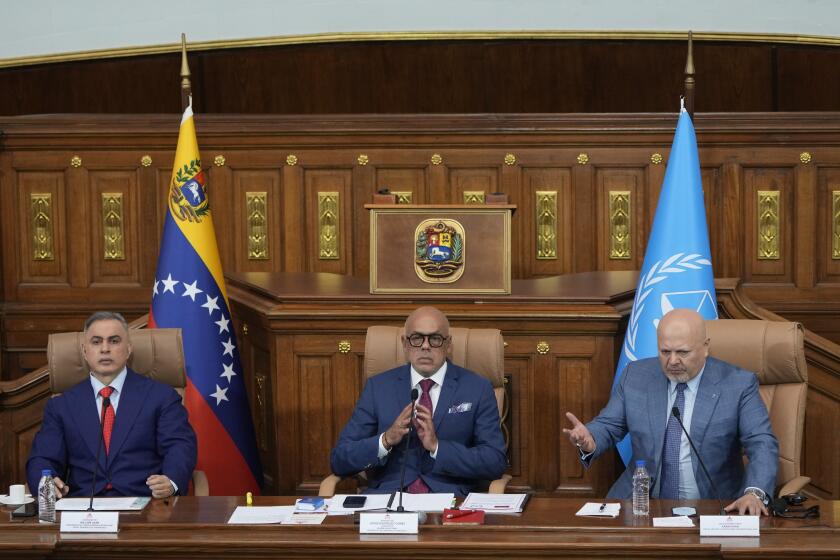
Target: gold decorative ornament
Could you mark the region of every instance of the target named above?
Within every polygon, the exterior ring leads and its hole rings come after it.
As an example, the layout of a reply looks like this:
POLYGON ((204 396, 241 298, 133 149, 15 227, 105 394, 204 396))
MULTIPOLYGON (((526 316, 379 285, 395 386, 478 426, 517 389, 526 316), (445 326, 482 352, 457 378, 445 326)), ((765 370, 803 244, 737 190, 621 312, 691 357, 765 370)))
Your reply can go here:
POLYGON ((760 190, 757 192, 758 218, 757 231, 758 235, 757 256, 758 260, 780 260, 780 192, 760 190))
POLYGON ((631 258, 631 232, 632 228, 631 211, 631 191, 609 191, 608 213, 609 217, 609 260, 626 260, 631 258))
POLYGON ((337 260, 340 258, 339 251, 339 227, 340 223, 339 204, 339 192, 334 191, 330 192, 318 192, 319 253, 319 259, 324 260, 337 260))
POLYGON ((246 192, 246 202, 247 224, 246 228, 248 255, 248 260, 268 260, 269 256, 268 243, 267 202, 267 192, 246 192))
POLYGON ((508 342, 504 341, 503 342, 503 347, 507 348, 509 346, 508 342))
POLYGON ((338 344, 338 351, 342 354, 348 354, 351 350, 351 343, 347 340, 341 340, 338 344))
POLYGON ((832 191, 832 259, 840 260, 840 190, 832 191))
POLYGON ((550 345, 545 341, 539 341, 536 346, 536 350, 538 354, 545 355, 546 353, 547 355, 550 350, 550 345))
POLYGON ((443 161, 443 159, 441 155, 437 153, 436 153, 431 156, 430 160, 433 166, 434 165, 440 165, 443 161))
POLYGON ((589 155, 586 153, 580 153, 577 157, 577 163, 581 165, 586 165, 589 161, 589 155))
POLYGON ((298 161, 298 157, 297 156, 293 154, 289 154, 286 158, 286 164, 290 166, 294 166, 297 165, 298 161))
POLYGON ((247 324, 248 323, 243 323, 241 328, 243 335, 244 336, 248 336, 249 332, 249 328, 247 324))
POLYGON ((413 196, 412 191, 390 191, 395 195, 396 199, 396 204, 412 204, 413 196))
POLYGON ((146 167, 150 167, 152 163, 152 158, 148 155, 143 155, 140 160, 141 166, 146 167))
POLYGON ((220 154, 214 157, 214 165, 218 167, 225 166, 226 162, 226 158, 222 155, 220 154))
POLYGON ((50 261, 54 260, 53 242, 52 201, 52 197, 51 193, 31 193, 30 196, 32 248, 32 259, 38 261, 50 261))
POLYGON ((511 153, 507 153, 504 157, 504 163, 509 166, 515 165, 516 161, 516 157, 515 155, 511 153))
POLYGON ((82 160, 80 156, 76 155, 75 155, 71 157, 70 164, 72 167, 77 168, 81 167, 82 163, 82 160))
POLYGON ((650 160, 652 164, 657 165, 661 164, 663 160, 663 157, 661 153, 654 153, 650 156, 650 160))
POLYGON ((805 152, 800 153, 799 158, 800 162, 803 164, 807 164, 811 163, 812 159, 812 156, 810 152, 805 151, 805 152))
POLYGON ((464 191, 463 196, 463 204, 485 204, 485 191, 464 191))
POLYGON ((557 232, 558 214, 557 191, 553 190, 551 191, 535 191, 536 201, 535 207, 536 209, 536 258, 539 260, 557 260, 557 232))
POLYGON ((104 260, 125 260, 124 241, 123 204, 123 193, 101 193, 103 235, 104 239, 103 256, 104 260))
POLYGON ((369 159, 368 155, 364 154, 360 154, 357 158, 357 162, 359 165, 364 166, 368 164, 369 160, 369 159))

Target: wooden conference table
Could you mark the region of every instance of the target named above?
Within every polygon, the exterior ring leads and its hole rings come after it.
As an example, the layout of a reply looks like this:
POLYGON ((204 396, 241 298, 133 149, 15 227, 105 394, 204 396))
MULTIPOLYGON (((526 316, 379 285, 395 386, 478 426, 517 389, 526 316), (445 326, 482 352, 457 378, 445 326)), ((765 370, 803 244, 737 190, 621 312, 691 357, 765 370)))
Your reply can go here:
MULTIPOLYGON (((390 558, 402 556, 464 559, 497 557, 520 558, 553 557, 580 558, 610 557, 711 558, 778 558, 807 557, 840 558, 840 501, 821 501, 821 518, 800 520, 769 518, 762 519, 760 538, 700 538, 698 528, 653 528, 651 517, 667 515, 675 502, 652 501, 650 518, 636 518, 628 513, 629 501, 622 504, 622 515, 615 519, 578 518, 574 514, 585 500, 574 498, 532 498, 521 515, 488 515, 484 526, 441 526, 439 515, 430 514, 419 535, 377 536, 360 535, 350 516, 329 517, 320 526, 230 526, 225 523, 237 505, 245 505, 242 497, 180 497, 168 501, 154 500, 142 512, 121 514, 119 535, 77 535, 59 534, 57 526, 39 524, 36 519, 12 520, 8 506, 0 511, 0 558, 137 558, 172 559, 199 558, 390 558)), ((255 505, 285 505, 294 503, 294 497, 255 497, 255 505)), ((715 501, 682 502, 696 507, 699 513, 714 514, 718 508, 715 501)))

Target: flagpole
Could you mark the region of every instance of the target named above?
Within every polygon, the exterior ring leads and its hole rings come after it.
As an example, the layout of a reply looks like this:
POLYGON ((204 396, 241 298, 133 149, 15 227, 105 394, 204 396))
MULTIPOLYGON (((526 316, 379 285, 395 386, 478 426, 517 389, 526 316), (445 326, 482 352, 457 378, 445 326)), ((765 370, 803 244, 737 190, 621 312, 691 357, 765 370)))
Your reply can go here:
POLYGON ((684 73, 685 71, 684 91, 685 107, 693 122, 694 114, 694 98, 695 80, 694 76, 695 72, 693 60, 693 45, 692 30, 688 31, 688 47, 686 63, 684 73))
POLYGON ((182 46, 181 69, 180 73, 181 79, 181 113, 190 105, 191 87, 191 75, 188 63, 187 56, 185 33, 181 33, 181 40, 182 46))

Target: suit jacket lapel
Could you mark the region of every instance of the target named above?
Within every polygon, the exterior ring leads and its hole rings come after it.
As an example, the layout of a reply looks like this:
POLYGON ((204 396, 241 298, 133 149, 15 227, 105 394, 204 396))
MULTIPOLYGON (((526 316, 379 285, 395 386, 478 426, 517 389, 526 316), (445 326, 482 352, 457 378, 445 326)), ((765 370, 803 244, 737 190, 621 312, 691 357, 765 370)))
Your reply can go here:
MULTIPOLYGON (((661 455, 664 443, 664 439, 668 414, 668 395, 669 381, 657 367, 651 389, 648 393, 649 416, 651 433, 653 434, 653 459, 658 468, 661 462, 661 455)), ((659 480, 658 473, 650 473, 659 480)))
POLYGON ((450 362, 448 362, 446 374, 433 415, 435 430, 439 430, 440 424, 445 417, 455 398, 459 382, 460 373, 459 369, 450 362))
POLYGON ((142 407, 149 389, 142 385, 140 375, 128 370, 119 401, 113 429, 108 457, 110 463, 118 453, 133 425, 138 414, 142 407))
POLYGON ((97 402, 90 381, 86 380, 65 393, 73 419, 93 458, 98 456, 101 471, 106 470, 104 443, 100 455, 98 448, 100 443, 101 425, 97 412, 97 402))
POLYGON ((720 392, 721 370, 713 360, 708 359, 699 386, 693 409, 690 430, 691 437, 698 449, 700 449, 707 428, 719 400, 720 392))

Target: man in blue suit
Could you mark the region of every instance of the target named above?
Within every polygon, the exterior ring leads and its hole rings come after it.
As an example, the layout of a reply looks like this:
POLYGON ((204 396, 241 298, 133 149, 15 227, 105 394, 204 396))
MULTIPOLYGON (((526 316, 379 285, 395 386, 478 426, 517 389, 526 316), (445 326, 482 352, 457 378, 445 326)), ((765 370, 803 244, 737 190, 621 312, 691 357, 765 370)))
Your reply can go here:
POLYGON ((369 378, 353 413, 331 454, 331 466, 334 473, 344 477, 366 469, 369 473, 369 493, 389 493, 399 490, 401 464, 406 461, 406 492, 451 492, 464 497, 478 482, 500 478, 507 466, 504 440, 500 429, 497 403, 490 381, 446 360, 450 345, 449 324, 444 314, 435 308, 424 307, 416 310, 407 318, 402 344, 409 363, 369 378), (417 387, 419 396, 413 423, 417 430, 411 430, 411 390, 417 387), (410 437, 408 452, 404 452, 403 439, 410 437))
POLYGON ((125 367, 131 352, 128 325, 119 313, 97 312, 87 319, 84 330, 83 355, 90 369, 90 376, 69 390, 47 402, 41 427, 34 440, 27 466, 28 483, 33 493, 37 488, 42 469, 51 469, 60 495, 86 496, 91 494, 95 468, 97 473, 95 494, 105 496, 134 496, 151 495, 156 498, 186 493, 197 455, 196 439, 180 397, 173 388, 136 373, 125 367))
POLYGON ((708 356, 710 341, 706 334, 704 320, 698 313, 685 309, 676 309, 663 316, 657 328, 659 357, 631 362, 626 368, 607 405, 595 419, 584 426, 571 412, 566 415, 574 427, 563 430, 579 449, 584 465, 606 452, 629 432, 632 438, 633 456, 627 468, 611 488, 607 497, 626 499, 632 497, 632 480, 636 460, 645 460, 653 481, 652 496, 667 499, 713 499, 717 497, 671 411, 676 407, 723 499, 736 499, 724 509, 753 515, 768 514, 766 505, 774 490, 778 465, 778 443, 772 431, 766 408, 759 394, 757 378, 754 374, 708 356), (742 448, 750 461, 745 467, 742 460, 742 448))

